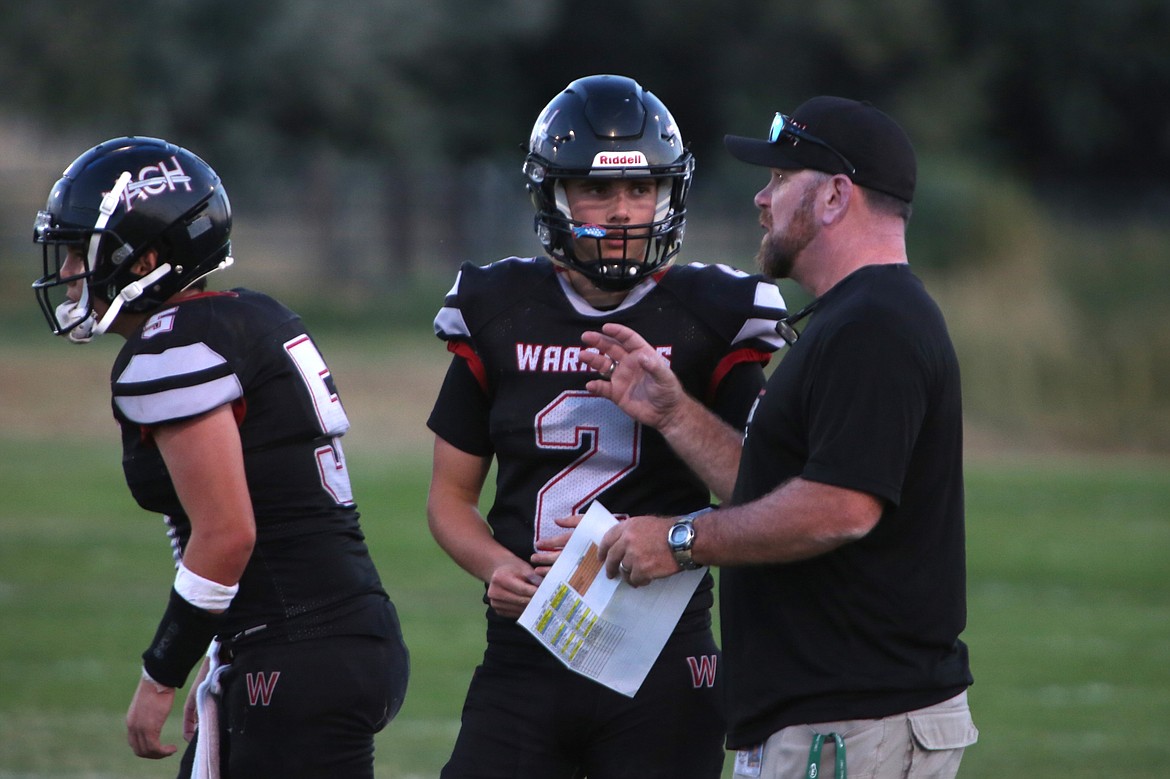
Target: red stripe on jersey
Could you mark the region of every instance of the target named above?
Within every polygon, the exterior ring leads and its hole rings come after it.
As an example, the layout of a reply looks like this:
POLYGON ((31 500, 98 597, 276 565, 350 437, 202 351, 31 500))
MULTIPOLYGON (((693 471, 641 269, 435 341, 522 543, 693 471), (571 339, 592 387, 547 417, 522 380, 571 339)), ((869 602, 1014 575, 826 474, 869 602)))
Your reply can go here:
POLYGON ((763 350, 744 348, 732 352, 725 356, 718 364, 712 374, 707 391, 706 403, 709 407, 714 404, 718 389, 722 381, 735 365, 746 362, 756 362, 766 366, 771 360, 771 353, 763 350))
POLYGON ((236 292, 228 290, 204 290, 175 301, 175 303, 180 303, 201 298, 214 297, 239 297, 236 292))
POLYGON ((480 357, 469 344, 463 341, 447 341, 447 347, 448 351, 464 359, 478 382, 485 393, 489 392, 486 369, 480 357))
POLYGON ((235 422, 238 427, 242 425, 247 415, 247 403, 245 398, 241 397, 231 402, 231 408, 235 422))

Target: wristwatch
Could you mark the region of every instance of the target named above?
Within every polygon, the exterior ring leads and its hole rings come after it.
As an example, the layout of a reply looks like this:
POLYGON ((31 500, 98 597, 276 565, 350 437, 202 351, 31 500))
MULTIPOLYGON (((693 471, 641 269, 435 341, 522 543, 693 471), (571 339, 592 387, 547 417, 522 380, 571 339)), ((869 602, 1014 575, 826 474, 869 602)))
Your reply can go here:
POLYGON ((693 570, 702 567, 692 559, 692 551, 695 535, 693 524, 695 518, 712 510, 711 508, 705 508, 680 518, 670 527, 667 537, 667 542, 676 562, 682 570, 693 570))

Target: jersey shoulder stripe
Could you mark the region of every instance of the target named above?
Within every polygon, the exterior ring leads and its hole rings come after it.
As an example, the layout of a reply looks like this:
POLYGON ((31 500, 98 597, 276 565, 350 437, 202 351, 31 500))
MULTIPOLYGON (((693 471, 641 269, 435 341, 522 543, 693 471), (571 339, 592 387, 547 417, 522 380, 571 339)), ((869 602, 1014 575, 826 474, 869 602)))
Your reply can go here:
POLYGON ((172 347, 158 354, 145 353, 133 354, 126 367, 117 378, 116 386, 128 386, 149 384, 191 374, 198 374, 219 369, 227 369, 227 361, 203 342, 172 347))
POLYGON ((509 307, 520 303, 535 289, 544 283, 555 282, 555 267, 544 257, 530 258, 510 257, 482 266, 467 262, 462 265, 455 281, 434 321, 434 331, 439 338, 445 340, 474 338, 475 333, 509 307))
POLYGON ((786 345, 776 331, 777 322, 788 314, 780 288, 760 274, 750 274, 723 264, 691 263, 672 267, 660 278, 660 286, 673 294, 709 327, 723 335, 732 346, 772 352, 786 345))
POLYGON ((114 401, 118 409, 131 422, 148 425, 170 420, 195 416, 242 397, 242 385, 225 359, 204 343, 200 342, 171 348, 157 354, 135 354, 114 381, 113 389, 114 401))
POLYGON ((141 394, 122 394, 114 397, 119 411, 130 421, 142 425, 152 425, 196 416, 242 397, 242 388, 236 376, 228 375, 195 385, 145 392, 141 394))
POLYGON ((153 425, 193 417, 242 398, 247 380, 243 371, 247 365, 256 365, 255 351, 281 325, 296 317, 276 301, 264 295, 245 290, 202 294, 151 315, 138 332, 128 339, 110 374, 115 415, 132 424, 153 425))

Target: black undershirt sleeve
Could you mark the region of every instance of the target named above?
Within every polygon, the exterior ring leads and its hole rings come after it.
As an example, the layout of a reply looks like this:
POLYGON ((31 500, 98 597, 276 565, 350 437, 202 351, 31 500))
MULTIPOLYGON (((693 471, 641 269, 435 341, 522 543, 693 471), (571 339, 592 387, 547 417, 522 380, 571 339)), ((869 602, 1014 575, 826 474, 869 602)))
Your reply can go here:
POLYGON ((441 438, 462 451, 479 456, 491 456, 494 452, 490 437, 490 400, 463 357, 455 356, 452 360, 427 423, 428 428, 441 438))

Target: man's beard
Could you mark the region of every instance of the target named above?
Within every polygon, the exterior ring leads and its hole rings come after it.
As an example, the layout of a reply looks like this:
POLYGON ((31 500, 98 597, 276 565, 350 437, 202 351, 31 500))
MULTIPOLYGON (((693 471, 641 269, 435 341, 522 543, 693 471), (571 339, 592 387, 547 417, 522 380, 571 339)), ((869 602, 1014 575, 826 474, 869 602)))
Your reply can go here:
POLYGON ((778 235, 770 229, 763 237, 756 259, 757 265, 763 274, 773 279, 790 278, 798 255, 804 250, 816 235, 817 229, 814 217, 814 201, 819 182, 805 187, 799 207, 791 218, 788 226, 782 235, 778 235))

